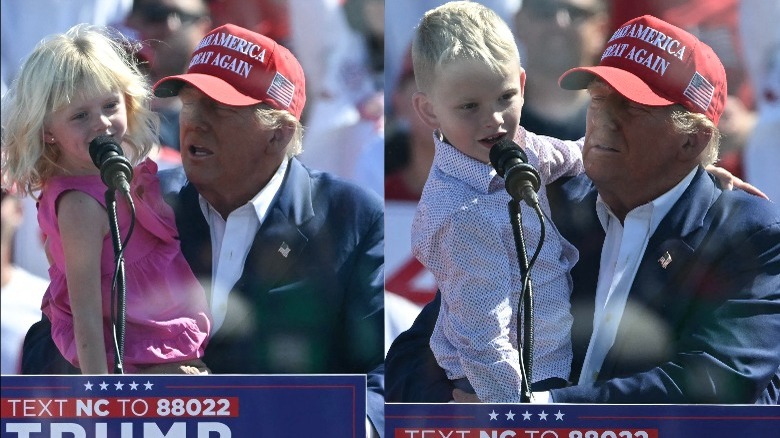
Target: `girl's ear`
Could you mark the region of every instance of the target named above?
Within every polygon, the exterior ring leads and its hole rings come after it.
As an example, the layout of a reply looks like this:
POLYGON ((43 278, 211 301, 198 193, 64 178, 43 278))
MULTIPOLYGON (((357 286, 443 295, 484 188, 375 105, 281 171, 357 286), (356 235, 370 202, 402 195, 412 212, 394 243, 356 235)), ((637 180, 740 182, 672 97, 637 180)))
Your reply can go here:
POLYGON ((416 113, 427 126, 434 130, 439 128, 439 124, 438 119, 434 111, 432 102, 430 101, 425 93, 418 91, 412 96, 412 103, 416 113))
POLYGON ((44 130, 42 140, 44 143, 51 144, 55 143, 55 141, 54 137, 48 130, 44 130))
POLYGON ((271 155, 276 155, 281 152, 286 153, 286 149, 290 142, 294 134, 295 126, 286 122, 280 127, 269 131, 269 135, 267 153, 271 155))

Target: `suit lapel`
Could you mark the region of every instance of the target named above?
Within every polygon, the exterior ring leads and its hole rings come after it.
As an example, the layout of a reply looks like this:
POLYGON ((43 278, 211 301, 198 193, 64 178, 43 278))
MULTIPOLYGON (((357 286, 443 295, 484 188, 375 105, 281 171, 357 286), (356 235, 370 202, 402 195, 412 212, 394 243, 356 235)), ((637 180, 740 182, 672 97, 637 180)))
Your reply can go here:
POLYGON ((201 280, 208 294, 210 294, 210 280, 212 276, 212 251, 210 229, 200 209, 199 196, 196 189, 191 183, 187 183, 178 195, 178 203, 174 207, 177 226, 181 241, 181 248, 187 262, 197 277, 201 280))
MULTIPOLYGON (((600 374, 605 377, 624 373, 628 370, 616 370, 616 363, 626 364, 626 358, 637 356, 637 348, 644 348, 644 356, 652 356, 648 344, 638 345, 638 340, 648 335, 646 323, 656 321, 657 327, 669 330, 650 334, 658 337, 673 336, 678 321, 684 317, 692 292, 680 287, 682 280, 689 272, 694 252, 707 233, 702 232, 706 214, 721 192, 700 166, 690 185, 661 222, 649 241, 631 288, 616 340, 605 361, 600 374)), ((660 357, 671 353, 662 349, 670 343, 661 341, 655 354, 660 357)))
POLYGON ((269 212, 256 236, 247 258, 247 267, 237 285, 238 289, 251 279, 253 284, 265 284, 263 293, 277 286, 287 278, 293 267, 297 265, 300 256, 306 248, 309 240, 304 230, 306 224, 314 215, 311 199, 311 180, 308 173, 298 160, 294 158, 290 161, 285 179, 269 212))

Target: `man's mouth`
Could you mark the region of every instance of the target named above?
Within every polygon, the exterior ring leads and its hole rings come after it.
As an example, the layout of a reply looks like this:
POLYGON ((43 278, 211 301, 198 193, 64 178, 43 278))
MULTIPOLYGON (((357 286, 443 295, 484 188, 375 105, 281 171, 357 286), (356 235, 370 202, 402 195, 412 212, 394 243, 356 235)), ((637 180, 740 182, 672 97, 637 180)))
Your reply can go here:
POLYGON ((619 152, 617 149, 610 147, 606 145, 601 144, 597 144, 593 146, 593 147, 600 150, 615 152, 619 152))
POLYGON ((194 157, 204 157, 208 156, 213 155, 213 152, 209 149, 193 145, 191 145, 188 149, 190 155, 194 157))

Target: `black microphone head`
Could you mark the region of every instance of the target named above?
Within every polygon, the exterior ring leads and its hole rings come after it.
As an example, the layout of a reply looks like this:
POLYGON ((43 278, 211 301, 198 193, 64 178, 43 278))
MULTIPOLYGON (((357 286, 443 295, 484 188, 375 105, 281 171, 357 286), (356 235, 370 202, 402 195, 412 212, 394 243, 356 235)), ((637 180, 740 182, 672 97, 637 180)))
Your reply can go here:
POLYGON ((497 172, 499 176, 504 177, 507 169, 513 167, 507 165, 514 160, 519 160, 524 163, 528 161, 527 156, 523 150, 511 139, 507 137, 504 137, 491 147, 489 155, 491 164, 497 172))
POLYGON ((131 164, 128 159, 124 156, 122 149, 118 142, 113 136, 107 135, 103 135, 97 137, 90 142, 89 150, 90 156, 93 162, 100 170, 101 178, 109 188, 120 189, 127 194, 130 190, 129 183, 132 179, 133 171, 131 164))
POLYGON ((124 155, 121 147, 113 136, 109 135, 102 135, 95 138, 90 142, 89 149, 89 153, 92 160, 96 167, 100 168, 107 157, 105 156, 106 152, 114 152, 115 155, 124 155))
POLYGON ((530 205, 538 204, 535 193, 539 190, 541 180, 538 172, 528 161, 526 153, 514 142, 510 138, 505 137, 491 147, 490 154, 491 163, 500 177, 504 178, 506 191, 517 201, 524 200, 530 205))

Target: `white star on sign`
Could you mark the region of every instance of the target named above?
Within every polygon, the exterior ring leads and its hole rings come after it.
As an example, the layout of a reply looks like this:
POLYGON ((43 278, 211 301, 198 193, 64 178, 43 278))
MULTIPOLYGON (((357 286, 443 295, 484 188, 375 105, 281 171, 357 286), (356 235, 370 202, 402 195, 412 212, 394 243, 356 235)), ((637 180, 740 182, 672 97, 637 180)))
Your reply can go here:
POLYGON ((153 385, 150 381, 146 381, 148 382, 144 384, 145 389, 147 390, 151 390, 153 386, 153 385))
POLYGON ((559 410, 557 414, 555 414, 556 420, 558 420, 562 421, 563 419, 564 414, 559 410))
POLYGON ((91 391, 93 386, 93 384, 92 383, 88 381, 85 385, 84 383, 85 389, 85 391, 91 391))
POLYGON ((546 420, 548 414, 543 411, 539 414, 540 420, 546 420))
POLYGON ((99 384, 100 388, 100 390, 107 390, 108 388, 108 384, 104 381, 99 384))
POLYGON ((522 415, 524 421, 532 419, 531 418, 532 414, 527 411, 529 410, 526 410, 522 415))
POLYGON ((137 390, 138 385, 137 383, 133 381, 130 385, 129 384, 131 390, 137 390))
POLYGON ((118 382, 114 384, 116 390, 120 390, 123 389, 124 384, 120 382, 118 382))
POLYGON ((497 418, 498 414, 494 410, 489 414, 491 422, 493 420, 497 420, 497 418))
POLYGON ((515 414, 510 410, 509 412, 505 414, 507 418, 507 420, 514 420, 514 418, 515 414))

